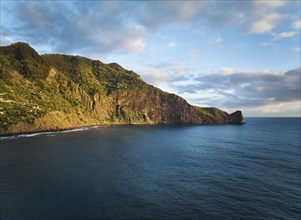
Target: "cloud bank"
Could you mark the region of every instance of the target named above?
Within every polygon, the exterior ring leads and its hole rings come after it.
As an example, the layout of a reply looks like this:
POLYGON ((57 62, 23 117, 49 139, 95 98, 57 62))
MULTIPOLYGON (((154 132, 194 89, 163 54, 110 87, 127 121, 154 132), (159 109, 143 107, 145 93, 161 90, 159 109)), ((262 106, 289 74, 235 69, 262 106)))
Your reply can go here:
POLYGON ((207 74, 200 76, 194 78, 194 82, 189 84, 176 86, 176 91, 181 94, 187 93, 190 94, 198 94, 207 93, 211 94, 213 98, 205 101, 201 98, 192 100, 196 103, 201 103, 210 106, 218 105, 227 108, 264 107, 262 106, 276 105, 282 103, 300 103, 300 68, 283 73, 273 72, 227 72, 227 74, 223 71, 213 74, 207 74))
POLYGON ((131 24, 126 22, 127 14, 122 12, 129 6, 123 3, 111 2, 107 1, 103 2, 48 2, 20 2, 7 6, 11 12, 14 12, 17 25, 12 28, 6 28, 6 34, 12 37, 17 33, 22 36, 24 40, 34 45, 41 44, 52 45, 52 51, 66 53, 72 53, 74 52, 87 54, 92 53, 109 53, 115 51, 141 52, 145 49, 145 45, 144 41, 145 31, 144 27, 138 24, 131 24))
MULTIPOLYGON (((245 32, 263 33, 270 32, 281 22, 286 19, 290 19, 293 28, 300 28, 300 21, 296 18, 291 18, 280 12, 290 2, 278 0, 273 1, 223 1, 183 1, 147 1, 143 2, 115 1, 56 1, 52 2, 48 1, 5 2, 1 3, 3 9, 12 19, 9 23, 2 22, 2 44, 18 40, 23 40, 35 45, 51 45, 51 51, 70 53, 77 51, 87 54, 116 52, 139 53, 145 51, 147 37, 157 31, 161 31, 167 26, 197 27, 216 28, 236 28, 245 32)), ((293 32, 279 35, 280 38, 290 36, 293 32)))

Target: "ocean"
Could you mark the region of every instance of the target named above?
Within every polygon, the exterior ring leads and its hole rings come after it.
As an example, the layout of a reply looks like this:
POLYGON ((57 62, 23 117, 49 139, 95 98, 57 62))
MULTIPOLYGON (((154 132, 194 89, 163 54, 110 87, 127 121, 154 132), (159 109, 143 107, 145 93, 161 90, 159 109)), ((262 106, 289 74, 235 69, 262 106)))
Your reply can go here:
POLYGON ((225 219, 301 219, 301 163, 300 140, 300 118, 245 118, 246 125, 199 126, 106 126, 69 132, 36 134, 5 138, 0 138, 0 220, 31 219, 130 219, 178 220, 225 219))

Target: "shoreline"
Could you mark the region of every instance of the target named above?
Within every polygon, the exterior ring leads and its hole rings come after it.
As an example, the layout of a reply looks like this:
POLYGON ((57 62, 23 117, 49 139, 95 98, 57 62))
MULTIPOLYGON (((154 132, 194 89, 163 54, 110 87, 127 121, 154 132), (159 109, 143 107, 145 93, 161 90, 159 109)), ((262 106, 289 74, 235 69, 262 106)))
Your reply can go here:
POLYGON ((0 140, 3 138, 7 138, 20 136, 24 135, 30 135, 34 136, 42 134, 61 133, 67 132, 78 131, 89 130, 87 129, 102 127, 111 126, 118 125, 116 126, 125 125, 153 125, 151 124, 94 124, 96 125, 78 126, 66 128, 56 129, 49 129, 33 131, 23 132, 13 132, 4 134, 0 134, 0 140), (33 135, 34 134, 36 135, 33 135))
POLYGON ((3 134, 0 134, 0 140, 2 140, 20 137, 31 137, 45 134, 46 136, 47 134, 64 133, 71 132, 82 131, 90 129, 102 127, 117 126, 139 126, 143 125, 152 126, 204 126, 208 125, 211 126, 232 125, 242 125, 247 124, 244 122, 240 124, 234 124, 230 123, 224 124, 167 124, 161 123, 163 124, 145 123, 123 123, 117 124, 113 123, 103 124, 90 125, 86 126, 78 126, 66 128, 58 129, 48 129, 35 131, 23 132, 19 132, 3 134))
POLYGON ((83 126, 73 127, 62 129, 52 129, 35 131, 25 132, 18 132, 14 133, 0 134, 0 140, 12 138, 17 137, 29 137, 41 135, 46 134, 64 133, 65 132, 80 131, 87 130, 91 128, 95 128, 103 126, 107 126, 105 125, 92 125, 90 126, 83 126))

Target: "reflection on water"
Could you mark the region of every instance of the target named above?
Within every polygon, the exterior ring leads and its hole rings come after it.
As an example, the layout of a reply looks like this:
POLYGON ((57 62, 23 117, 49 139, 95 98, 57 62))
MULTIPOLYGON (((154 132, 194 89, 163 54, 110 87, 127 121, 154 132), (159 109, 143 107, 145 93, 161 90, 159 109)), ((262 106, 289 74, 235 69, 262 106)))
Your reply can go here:
POLYGON ((0 139, 1 161, 1 219, 298 219, 301 214, 301 188, 299 119, 263 119, 249 118, 246 125, 240 126, 119 126, 101 127, 80 132, 60 133, 49 133, 28 138, 0 139))

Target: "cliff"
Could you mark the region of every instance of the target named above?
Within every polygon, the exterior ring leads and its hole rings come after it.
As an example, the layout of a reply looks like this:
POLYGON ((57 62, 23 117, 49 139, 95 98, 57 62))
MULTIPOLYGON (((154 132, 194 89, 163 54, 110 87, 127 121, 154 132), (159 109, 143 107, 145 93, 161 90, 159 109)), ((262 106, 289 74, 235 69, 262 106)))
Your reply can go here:
POLYGON ((144 82, 136 72, 126 70, 116 63, 106 64, 99 61, 77 56, 73 56, 54 54, 40 55, 26 43, 16 43, 9 46, 0 47, 0 134, 6 134, 66 129, 74 127, 107 124, 242 124, 243 118, 241 111, 229 114, 216 108, 202 108, 190 105, 182 98, 176 95, 167 93, 144 82))

